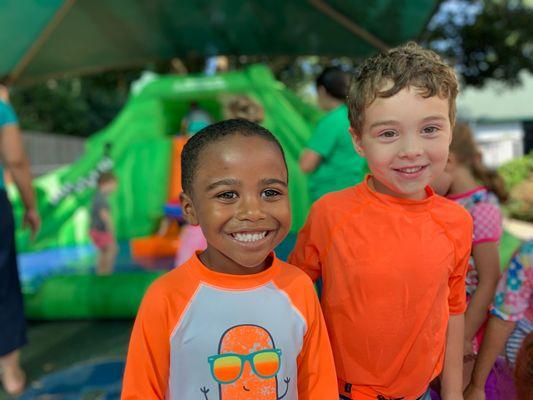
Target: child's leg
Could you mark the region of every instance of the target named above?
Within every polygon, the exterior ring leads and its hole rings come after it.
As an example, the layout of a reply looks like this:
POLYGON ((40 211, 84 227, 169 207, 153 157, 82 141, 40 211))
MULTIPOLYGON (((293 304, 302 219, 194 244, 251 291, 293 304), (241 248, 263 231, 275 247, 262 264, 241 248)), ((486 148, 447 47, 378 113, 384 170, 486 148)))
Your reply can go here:
POLYGON ((0 357, 0 365, 2 372, 1 381, 5 391, 10 395, 17 395, 23 392, 26 382, 26 377, 24 372, 20 366, 20 351, 18 349, 4 356, 0 357))
POLYGON ((97 267, 97 275, 108 275, 112 273, 116 257, 118 253, 118 247, 114 242, 113 244, 109 244, 102 248, 101 248, 98 256, 97 267))

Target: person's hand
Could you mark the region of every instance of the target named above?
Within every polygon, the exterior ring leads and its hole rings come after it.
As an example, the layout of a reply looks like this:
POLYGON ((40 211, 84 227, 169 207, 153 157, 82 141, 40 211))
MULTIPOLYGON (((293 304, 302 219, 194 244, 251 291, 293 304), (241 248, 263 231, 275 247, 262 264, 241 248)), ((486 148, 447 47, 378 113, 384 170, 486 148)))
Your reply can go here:
POLYGON ((31 239, 33 240, 39 229, 41 224, 41 220, 37 210, 32 208, 33 209, 27 209, 24 214, 23 221, 23 228, 29 228, 31 231, 31 239))
POLYGON ((486 400, 486 397, 484 389, 476 386, 471 383, 470 383, 465 390, 464 395, 464 400, 486 400))
POLYGON ((476 357, 476 355, 473 350, 473 345, 472 340, 465 339, 464 344, 464 350, 463 361, 466 362, 474 361, 476 357))
POLYGON ((9 101, 9 91, 7 87, 3 85, 0 85, 0 100, 6 103, 10 102, 9 101))

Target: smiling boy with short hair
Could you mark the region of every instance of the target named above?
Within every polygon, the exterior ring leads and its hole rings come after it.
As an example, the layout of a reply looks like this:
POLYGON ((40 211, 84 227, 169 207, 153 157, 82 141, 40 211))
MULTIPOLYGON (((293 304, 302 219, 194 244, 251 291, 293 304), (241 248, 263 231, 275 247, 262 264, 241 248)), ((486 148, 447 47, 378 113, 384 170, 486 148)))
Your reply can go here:
POLYGON ((204 128, 188 141, 182 153, 182 206, 189 223, 201 226, 208 245, 205 251, 197 253, 185 263, 156 281, 149 289, 140 308, 132 334, 127 360, 122 399, 231 400, 339 400, 333 358, 319 303, 310 280, 302 271, 276 258, 273 249, 286 237, 291 221, 288 191, 288 174, 283 151, 275 137, 263 127, 245 120, 227 120, 204 128))
POLYGON ((354 187, 322 197, 313 207, 289 260, 304 270, 314 280, 323 277, 322 305, 333 348, 341 396, 345 399, 429 399, 429 383, 442 372, 442 399, 462 399, 462 363, 465 299, 465 277, 472 235, 472 220, 463 208, 433 193, 429 183, 444 170, 455 117, 455 100, 457 93, 457 80, 452 69, 434 53, 411 43, 373 57, 364 62, 351 84, 349 99, 350 132, 357 152, 366 158, 371 174, 364 182, 354 187))

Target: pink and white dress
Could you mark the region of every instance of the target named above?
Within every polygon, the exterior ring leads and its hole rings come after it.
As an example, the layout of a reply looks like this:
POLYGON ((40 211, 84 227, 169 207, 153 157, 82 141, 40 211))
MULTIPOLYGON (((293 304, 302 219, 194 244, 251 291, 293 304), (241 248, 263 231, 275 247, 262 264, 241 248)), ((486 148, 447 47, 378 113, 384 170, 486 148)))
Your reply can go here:
MULTIPOLYGON (((503 232, 502 223, 502 215, 497 197, 491 192, 481 186, 462 194, 448 196, 448 199, 452 200, 460 204, 468 210, 473 219, 473 247, 478 244, 488 242, 499 242, 503 232)), ((469 263, 469 268, 466 279, 467 294, 469 298, 474 294, 478 284, 478 276, 472 256, 469 263)))

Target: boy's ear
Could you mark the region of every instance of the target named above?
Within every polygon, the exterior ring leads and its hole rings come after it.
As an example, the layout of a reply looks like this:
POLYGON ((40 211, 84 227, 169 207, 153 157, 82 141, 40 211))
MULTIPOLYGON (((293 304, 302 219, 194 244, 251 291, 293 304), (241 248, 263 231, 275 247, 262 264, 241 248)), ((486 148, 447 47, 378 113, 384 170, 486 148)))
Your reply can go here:
POLYGON ((183 213, 185 220, 191 225, 199 225, 199 223, 191 196, 183 192, 180 195, 180 200, 183 213))
POLYGON ((448 155, 445 171, 450 172, 454 168, 457 163, 457 159, 455 155, 450 151, 448 155))
POLYGON ((351 135, 353 144, 356 151, 360 156, 365 157, 364 149, 362 148, 361 143, 361 133, 357 132, 352 126, 349 126, 349 131, 351 135))

